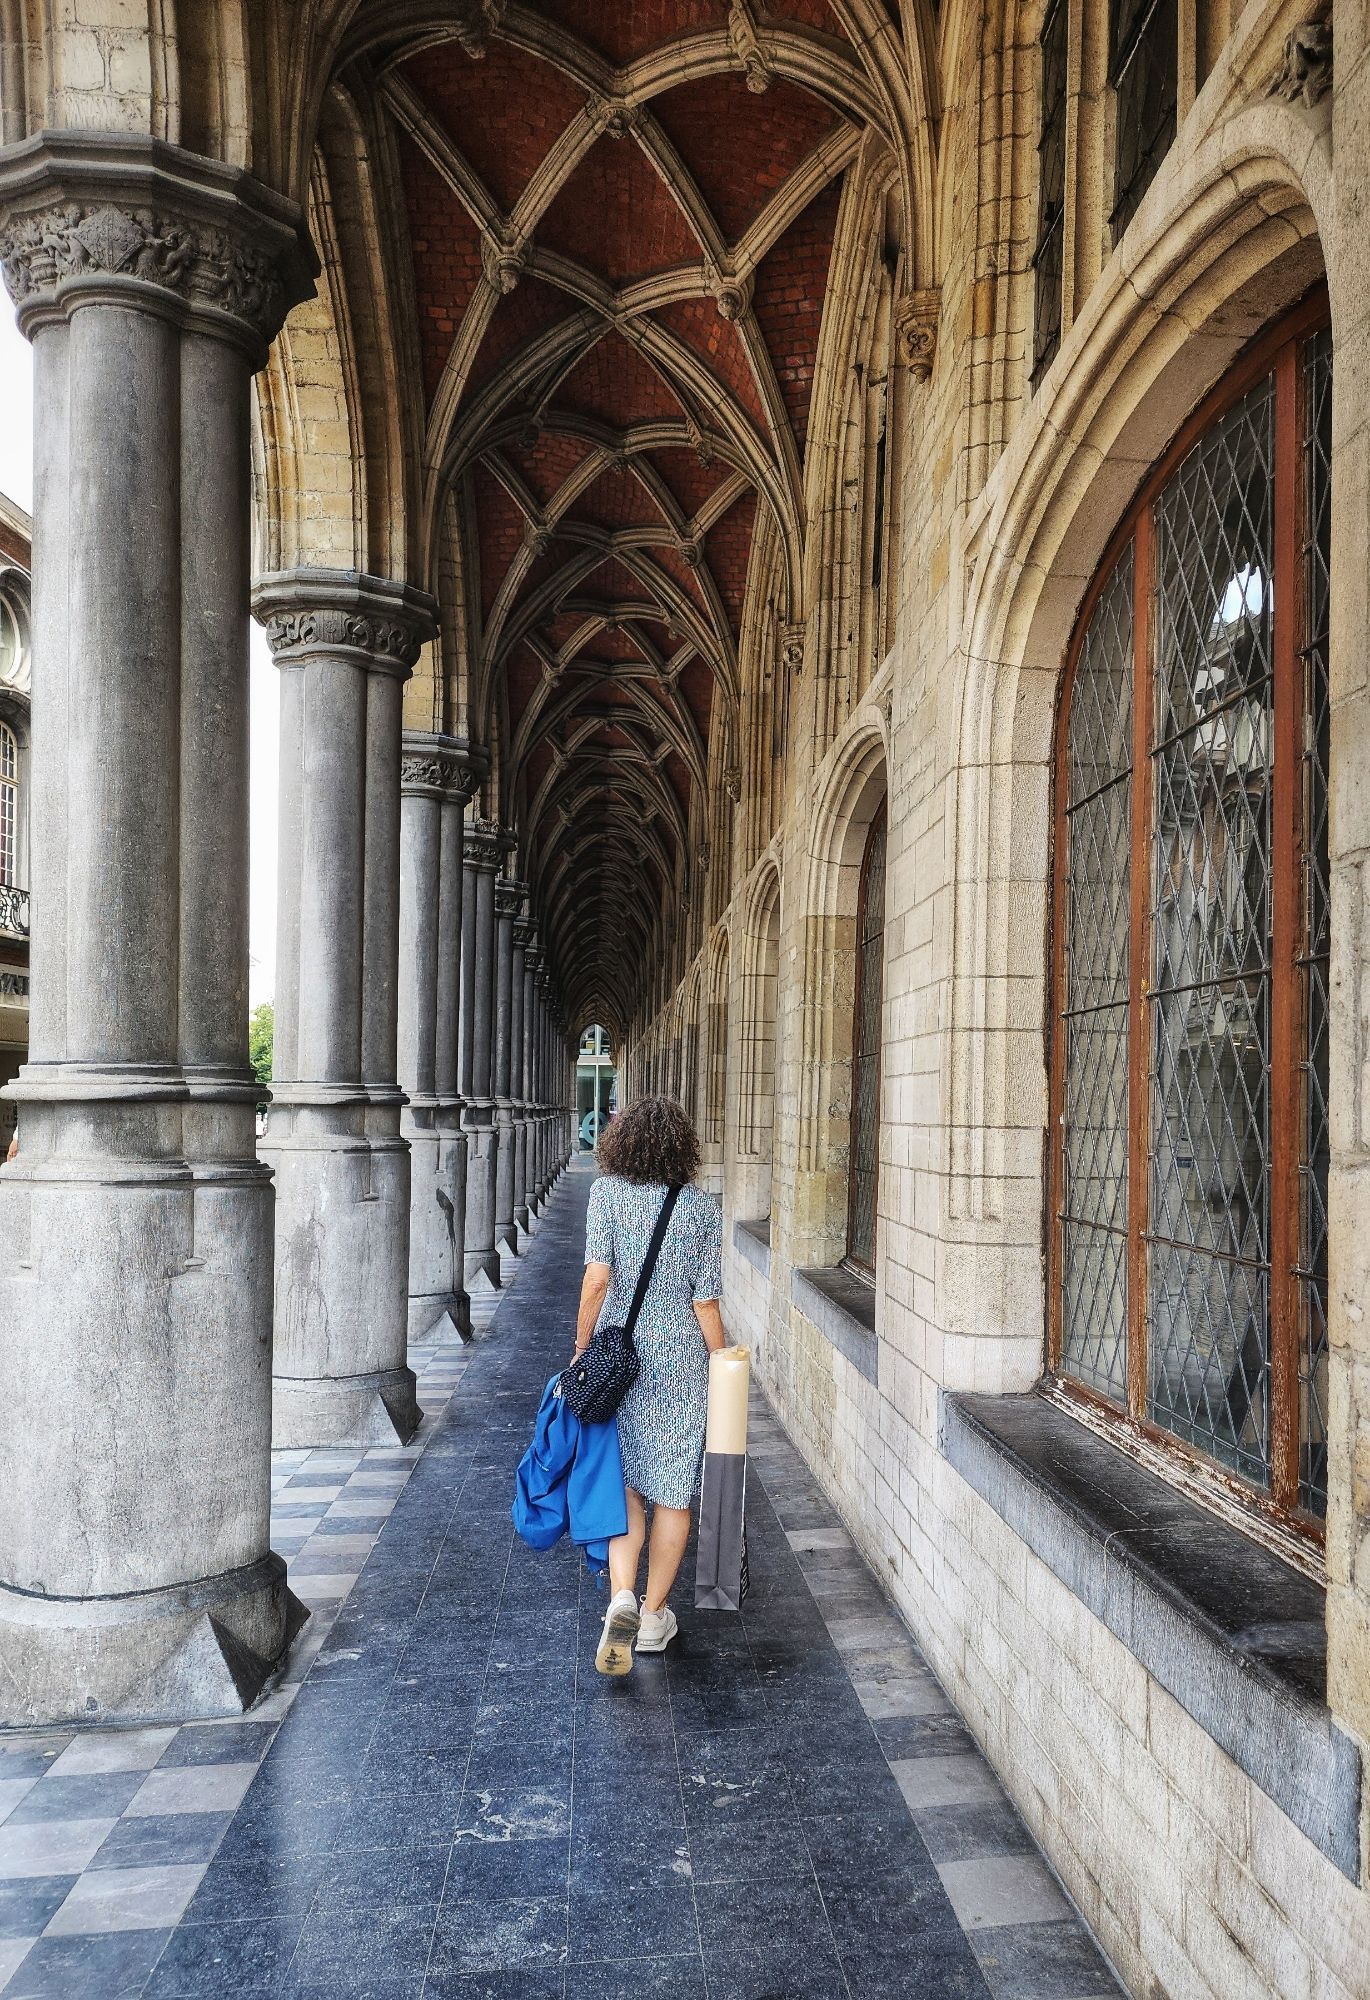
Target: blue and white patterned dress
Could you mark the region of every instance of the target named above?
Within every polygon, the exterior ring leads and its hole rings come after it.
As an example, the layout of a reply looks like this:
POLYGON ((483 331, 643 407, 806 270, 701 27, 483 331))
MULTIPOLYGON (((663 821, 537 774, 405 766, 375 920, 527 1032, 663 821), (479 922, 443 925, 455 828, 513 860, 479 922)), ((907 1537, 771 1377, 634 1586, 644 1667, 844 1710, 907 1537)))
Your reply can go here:
MULTIPOLYGON (((617 1421, 626 1484, 648 1500, 679 1509, 690 1506, 698 1485, 704 1445, 708 1387, 708 1351, 692 1307, 695 1301, 717 1300, 721 1293, 721 1213, 718 1205, 704 1190, 686 1185, 677 1201, 633 1335, 641 1361, 640 1375, 618 1409, 617 1421)), ((636 1284, 666 1191, 664 1185, 635 1183, 603 1174, 589 1190, 585 1261, 610 1265, 613 1275, 598 1323, 625 1324, 636 1284)))

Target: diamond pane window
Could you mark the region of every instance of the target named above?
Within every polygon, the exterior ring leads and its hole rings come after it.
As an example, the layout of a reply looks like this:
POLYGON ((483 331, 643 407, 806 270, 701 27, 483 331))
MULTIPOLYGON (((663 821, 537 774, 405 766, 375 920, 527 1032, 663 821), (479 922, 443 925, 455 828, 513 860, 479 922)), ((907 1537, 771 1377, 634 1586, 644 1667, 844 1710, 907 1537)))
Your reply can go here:
POLYGON ((852 1073, 852 1111, 849 1167, 848 1260, 864 1271, 874 1272, 879 1169, 879 1112, 883 1003, 883 971, 887 812, 882 804, 871 827, 864 852, 859 890, 852 1073))
POLYGON ((1115 94, 1115 191, 1111 225, 1114 243, 1120 238, 1172 143, 1176 131, 1178 66, 1178 0, 1112 0, 1110 26, 1110 82, 1115 94))
POLYGON ((1199 414, 1146 485, 1088 602, 1068 666, 1057 754, 1056 1002, 1053 1053, 1053 1362, 1063 1382, 1126 1412, 1154 1441, 1221 1468, 1294 1517, 1326 1513, 1327 1338, 1328 588, 1331 347, 1316 300, 1255 350, 1199 414))
POLYGON ((1039 194, 1037 241, 1033 261, 1035 294, 1033 382, 1048 368, 1059 346, 1063 315, 1063 257, 1066 150, 1068 0, 1050 0, 1041 33, 1040 123, 1038 148, 1039 194))

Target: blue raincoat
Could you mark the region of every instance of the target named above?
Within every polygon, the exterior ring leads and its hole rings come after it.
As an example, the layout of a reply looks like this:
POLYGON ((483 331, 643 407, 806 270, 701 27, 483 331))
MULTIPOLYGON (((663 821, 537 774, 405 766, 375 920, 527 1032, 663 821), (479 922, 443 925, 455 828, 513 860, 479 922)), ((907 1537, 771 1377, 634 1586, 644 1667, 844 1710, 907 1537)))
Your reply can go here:
POLYGON ((518 1535, 532 1548, 545 1551, 566 1534, 583 1549, 588 1566, 598 1574, 608 1569, 608 1540, 627 1532, 627 1514, 625 1488, 616 1421, 584 1425, 556 1393, 556 1375, 547 1384, 537 1413, 532 1440, 517 1470, 511 1515, 518 1535))

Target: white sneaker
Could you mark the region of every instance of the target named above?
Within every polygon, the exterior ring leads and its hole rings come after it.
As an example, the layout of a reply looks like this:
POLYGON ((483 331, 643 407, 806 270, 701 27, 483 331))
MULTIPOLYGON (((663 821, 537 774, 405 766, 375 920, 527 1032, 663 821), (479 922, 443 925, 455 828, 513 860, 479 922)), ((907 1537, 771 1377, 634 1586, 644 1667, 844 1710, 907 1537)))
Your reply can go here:
POLYGON ((636 1648, 639 1653, 662 1653, 673 1639, 678 1635, 679 1627, 674 1612, 666 1606, 661 1612, 655 1613, 645 1609, 641 1612, 636 1648))
POLYGON ((604 1675, 621 1676, 630 1672, 633 1661, 633 1645, 641 1623, 636 1596, 633 1591, 625 1589, 614 1595, 607 1609, 595 1661, 597 1671, 604 1675))

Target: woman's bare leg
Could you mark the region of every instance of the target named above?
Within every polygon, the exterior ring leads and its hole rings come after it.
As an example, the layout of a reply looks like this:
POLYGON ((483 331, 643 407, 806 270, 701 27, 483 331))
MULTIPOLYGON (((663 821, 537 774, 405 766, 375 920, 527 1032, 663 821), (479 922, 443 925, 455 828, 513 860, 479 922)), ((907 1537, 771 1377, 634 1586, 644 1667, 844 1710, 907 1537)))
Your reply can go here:
POLYGON ((628 1526, 625 1534, 609 1541, 609 1567, 611 1590, 615 1594, 623 1590, 631 1590, 636 1596, 638 1571, 646 1530, 646 1518, 643 1500, 637 1492, 630 1488, 626 1490, 628 1526))
POLYGON ((645 1610, 656 1613, 662 1611, 675 1580, 688 1543, 691 1523, 691 1509, 672 1508, 658 1504, 654 1506, 648 1555, 648 1581, 643 1605, 645 1610))

